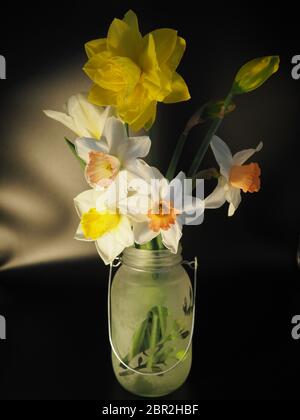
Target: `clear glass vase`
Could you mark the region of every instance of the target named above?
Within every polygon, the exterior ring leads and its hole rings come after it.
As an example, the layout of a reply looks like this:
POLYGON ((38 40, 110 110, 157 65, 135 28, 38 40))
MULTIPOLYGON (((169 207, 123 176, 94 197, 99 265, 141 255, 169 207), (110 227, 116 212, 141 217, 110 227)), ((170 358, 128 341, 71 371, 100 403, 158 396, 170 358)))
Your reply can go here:
POLYGON ((110 329, 112 349, 112 360, 114 372, 119 383, 127 390, 139 396, 154 397, 166 395, 180 387, 185 381, 190 371, 192 358, 191 340, 192 336, 194 303, 192 286, 188 275, 182 264, 181 250, 176 255, 166 250, 144 250, 133 248, 129 248, 124 251, 121 266, 115 274, 111 289, 111 322, 110 329))

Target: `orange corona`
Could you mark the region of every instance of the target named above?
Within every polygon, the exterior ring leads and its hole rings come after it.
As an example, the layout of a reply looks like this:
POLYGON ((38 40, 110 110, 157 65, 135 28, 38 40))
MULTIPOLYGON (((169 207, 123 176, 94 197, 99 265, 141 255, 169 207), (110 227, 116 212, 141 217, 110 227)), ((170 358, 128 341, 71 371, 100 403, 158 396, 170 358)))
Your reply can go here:
POLYGON ((250 163, 250 164, 239 166, 233 166, 230 172, 229 181, 233 187, 239 188, 243 190, 243 192, 258 192, 260 189, 260 181, 261 169, 257 163, 250 163))
POLYGON ((149 228, 155 232, 159 232, 160 229, 164 230, 168 230, 171 226, 175 224, 176 218, 179 213, 172 205, 172 203, 164 201, 161 201, 156 209, 150 209, 148 212, 148 216, 150 220, 149 224, 149 228))

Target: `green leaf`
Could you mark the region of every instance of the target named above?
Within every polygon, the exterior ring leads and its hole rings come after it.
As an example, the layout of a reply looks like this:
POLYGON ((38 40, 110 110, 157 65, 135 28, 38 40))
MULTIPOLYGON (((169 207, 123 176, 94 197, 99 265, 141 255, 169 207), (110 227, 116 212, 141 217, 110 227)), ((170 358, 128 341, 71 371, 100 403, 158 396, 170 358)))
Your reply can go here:
POLYGON ((149 344, 146 335, 148 324, 148 319, 145 319, 140 326, 136 331, 133 336, 129 356, 128 356, 130 361, 131 360, 137 355, 141 353, 149 348, 149 344))
POLYGON ((73 143, 65 137, 65 140, 69 148, 75 157, 77 158, 83 169, 85 169, 86 165, 86 163, 77 155, 75 147, 73 143))

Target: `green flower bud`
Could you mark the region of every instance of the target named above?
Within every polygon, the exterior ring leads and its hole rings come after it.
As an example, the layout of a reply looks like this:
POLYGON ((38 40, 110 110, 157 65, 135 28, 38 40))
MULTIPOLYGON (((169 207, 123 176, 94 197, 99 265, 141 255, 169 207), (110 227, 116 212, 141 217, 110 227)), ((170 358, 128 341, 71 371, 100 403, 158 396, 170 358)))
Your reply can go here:
POLYGON ((234 81, 232 88, 232 94, 240 94, 249 92, 254 90, 261 86, 268 78, 278 70, 280 60, 279 56, 264 56, 266 57, 257 58, 250 61, 243 65, 236 75, 234 81))

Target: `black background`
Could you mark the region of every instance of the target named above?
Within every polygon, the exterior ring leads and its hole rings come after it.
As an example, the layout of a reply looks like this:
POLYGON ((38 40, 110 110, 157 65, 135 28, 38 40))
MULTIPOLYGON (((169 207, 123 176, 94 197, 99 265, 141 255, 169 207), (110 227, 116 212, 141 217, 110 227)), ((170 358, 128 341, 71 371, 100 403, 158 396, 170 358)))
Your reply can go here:
MULTIPOLYGON (((256 92, 236 98, 237 110, 227 118, 219 131, 220 136, 235 150, 255 146, 262 138, 265 149, 256 157, 263 169, 262 188, 259 194, 246 196, 234 218, 227 219, 226 208, 206 212, 204 225, 186 230, 183 239, 184 256, 188 258, 198 255, 200 266, 193 368, 187 383, 168 398, 173 399, 264 399, 297 398, 297 387, 294 382, 299 366, 299 343, 291 339, 291 317, 300 313, 298 274, 296 263, 299 229, 299 156, 300 126, 299 122, 300 82, 291 78, 291 58, 300 52, 297 12, 286 4, 269 6, 254 2, 222 5, 191 2, 123 2, 111 1, 82 3, 30 5, 13 5, 1 14, 0 37, 0 53, 6 57, 8 78, 0 83, 0 112, 11 95, 18 95, 18 87, 30 80, 45 78, 81 54, 84 63, 83 43, 88 40, 105 35, 110 21, 116 16, 121 17, 131 7, 139 15, 141 28, 144 33, 159 27, 175 27, 187 42, 187 51, 180 66, 180 71, 190 88, 192 99, 187 103, 159 107, 160 132, 153 132, 152 163, 165 169, 174 142, 191 113, 207 100, 224 96, 230 87, 235 72, 245 61, 258 56, 279 54, 281 58, 280 71, 256 92)), ((106 323, 107 270, 95 255, 94 259, 36 266, 2 272, 0 283, 0 313, 7 318, 7 341, 0 341, 0 399, 129 399, 135 398, 119 387, 112 373, 106 323)), ((204 128, 194 129, 181 168, 188 169, 189 159, 204 134, 204 128)), ((3 147, 9 139, 0 139, 3 147)))

